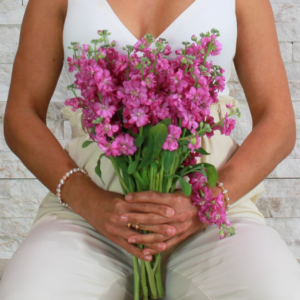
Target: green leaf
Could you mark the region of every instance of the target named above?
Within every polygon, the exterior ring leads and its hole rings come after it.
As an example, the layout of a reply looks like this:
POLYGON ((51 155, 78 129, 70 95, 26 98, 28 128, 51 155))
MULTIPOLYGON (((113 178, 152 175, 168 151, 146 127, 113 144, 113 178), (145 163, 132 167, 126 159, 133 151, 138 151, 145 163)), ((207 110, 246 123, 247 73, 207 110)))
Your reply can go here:
POLYGON ((138 190, 140 191, 144 191, 148 190, 147 184, 144 181, 140 175, 139 172, 135 171, 133 174, 134 177, 138 186, 138 190))
POLYGON ((205 163, 199 163, 197 164, 196 164, 192 166, 188 166, 186 167, 181 170, 180 171, 180 175, 183 176, 187 173, 186 172, 190 171, 191 170, 201 169, 205 167, 204 166, 205 163))
POLYGON ((171 179, 176 177, 180 177, 178 175, 174 174, 167 174, 163 176, 166 178, 171 179))
POLYGON ((105 184, 102 178, 102 175, 100 167, 101 162, 101 158, 103 154, 98 158, 97 163, 97 164, 94 170, 95 170, 95 172, 101 180, 103 184, 104 186, 105 184))
POLYGON ((86 148, 88 146, 92 143, 94 143, 94 141, 86 141, 82 144, 82 148, 86 148))
POLYGON ((187 140, 182 140, 178 141, 178 144, 181 145, 188 145, 189 143, 189 141, 187 140))
POLYGON ((149 139, 150 134, 151 124, 147 124, 147 125, 143 127, 143 131, 144 143, 145 148, 148 145, 149 139))
POLYGON ((134 141, 134 143, 136 147, 140 147, 142 144, 144 140, 144 136, 141 136, 137 137, 134 141))
POLYGON ((149 138, 148 145, 143 158, 141 162, 138 167, 138 170, 142 170, 141 169, 148 166, 151 161, 152 151, 153 153, 154 141, 152 136, 150 133, 149 138))
POLYGON ((179 177, 179 180, 182 190, 186 196, 190 196, 191 194, 192 188, 191 190, 191 185, 187 182, 181 177, 179 177))
POLYGON ((147 168, 143 168, 141 172, 141 176, 146 186, 147 184, 148 188, 146 189, 149 189, 149 185, 150 183, 147 172, 147 168))
POLYGON ((161 121, 160 120, 160 124, 163 124, 167 126, 171 125, 171 119, 169 118, 167 118, 165 119, 161 121))
POLYGON ((138 162, 140 161, 136 160, 134 161, 132 161, 129 165, 128 170, 128 174, 133 174, 135 171, 138 165, 138 162))
POLYGON ((123 171, 127 172, 128 170, 128 164, 127 164, 125 159, 124 156, 125 155, 120 155, 122 156, 116 156, 115 159, 118 166, 123 171))
POLYGON ((172 165, 174 161, 175 155, 175 151, 171 151, 168 150, 164 151, 164 170, 167 174, 169 172, 172 165))
POLYGON ((206 170, 207 177, 208 183, 210 187, 214 187, 215 186, 218 179, 218 173, 214 165, 206 163, 204 163, 204 166, 206 170))
POLYGON ((196 149, 193 151, 200 153, 202 155, 210 155, 210 153, 206 152, 205 149, 201 148, 197 149, 196 149))
POLYGON ((135 183, 131 175, 127 174, 126 172, 122 172, 123 177, 126 185, 127 185, 127 187, 131 193, 136 191, 135 183))
POLYGON ((95 120, 91 122, 94 124, 100 124, 102 122, 103 118, 104 117, 100 117, 99 119, 99 117, 95 120))
POLYGON ((168 130, 166 125, 162 124, 157 124, 150 129, 150 132, 153 137, 154 147, 153 145, 153 150, 151 158, 151 160, 156 158, 158 156, 162 149, 162 147, 165 141, 168 134, 168 130))
POLYGON ((156 169, 157 169, 157 166, 155 162, 151 162, 151 165, 150 163, 151 168, 156 169))
POLYGON ((183 145, 182 148, 182 153, 186 153, 188 149, 189 148, 185 145, 183 145))

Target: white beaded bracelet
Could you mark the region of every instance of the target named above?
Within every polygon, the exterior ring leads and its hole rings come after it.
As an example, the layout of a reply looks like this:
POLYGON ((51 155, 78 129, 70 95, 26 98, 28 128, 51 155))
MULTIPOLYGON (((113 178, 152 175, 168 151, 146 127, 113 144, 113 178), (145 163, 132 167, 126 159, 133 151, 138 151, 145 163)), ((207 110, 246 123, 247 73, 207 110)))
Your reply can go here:
MULTIPOLYGON (((227 190, 225 188, 224 190, 223 183, 218 181, 217 182, 217 186, 221 188, 222 190, 222 192, 225 196, 226 201, 229 202, 230 199, 227 194, 227 190)), ((233 205, 227 204, 226 205, 226 211, 233 205)))
POLYGON ((65 206, 69 206, 70 207, 67 203, 63 202, 63 200, 61 198, 61 190, 63 185, 70 176, 76 172, 78 172, 79 171, 88 176, 88 172, 85 169, 81 168, 74 168, 65 174, 60 181, 56 190, 56 195, 58 199, 59 199, 61 204, 65 206))

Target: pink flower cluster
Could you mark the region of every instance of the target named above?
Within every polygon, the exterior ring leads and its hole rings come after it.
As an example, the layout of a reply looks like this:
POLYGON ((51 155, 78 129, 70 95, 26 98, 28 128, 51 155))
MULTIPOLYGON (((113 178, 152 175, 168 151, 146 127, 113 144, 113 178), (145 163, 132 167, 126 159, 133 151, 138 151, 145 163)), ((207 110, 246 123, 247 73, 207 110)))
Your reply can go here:
MULTIPOLYGON (((220 53, 222 46, 216 39, 216 34, 202 37, 198 42, 196 37, 192 36, 193 43, 183 48, 175 51, 178 56, 171 61, 167 56, 172 53, 170 45, 164 45, 163 38, 155 41, 158 46, 153 50, 150 46, 153 40, 142 37, 132 48, 132 55, 121 54, 112 47, 99 47, 92 50, 91 46, 84 44, 81 49, 77 46, 72 47, 75 53, 72 58, 68 57, 69 72, 79 71, 75 74, 74 86, 81 91, 81 97, 77 96, 74 90, 75 97, 65 101, 65 105, 71 105, 73 111, 81 107, 84 115, 83 123, 88 130, 91 139, 96 141, 107 156, 132 155, 137 149, 134 144, 133 135, 138 133, 140 128, 148 124, 154 125, 167 118, 171 118, 171 123, 168 127, 168 136, 162 149, 173 151, 178 148, 178 140, 183 130, 189 130, 193 136, 189 142, 188 148, 192 151, 200 147, 200 138, 197 133, 200 121, 210 125, 215 124, 210 112, 209 105, 219 101, 217 97, 219 91, 223 91, 225 86, 224 69, 220 68, 216 71, 212 61, 208 62, 206 58, 210 55, 214 56, 220 53), (94 52, 94 58, 90 54, 94 52), (75 54, 80 51, 80 55, 75 54)), ((223 127, 223 133, 228 135, 235 125, 231 119, 225 119, 226 126, 223 127)), ((209 138, 220 126, 214 126, 211 131, 205 133, 209 138)), ((112 45, 117 44, 114 40, 112 45)), ((103 31, 99 31, 100 36, 103 31)))
MULTIPOLYGON (((198 216, 201 222, 206 223, 208 221, 209 225, 216 224, 220 228, 222 224, 230 225, 230 220, 227 219, 226 209, 223 202, 223 196, 224 196, 222 192, 215 197, 212 196, 212 190, 206 186, 207 181, 207 177, 200 172, 196 172, 189 175, 189 182, 192 187, 192 200, 193 204, 199 206, 198 212, 198 216)), ((220 233, 220 238, 223 239, 225 235, 222 229, 220 233)))

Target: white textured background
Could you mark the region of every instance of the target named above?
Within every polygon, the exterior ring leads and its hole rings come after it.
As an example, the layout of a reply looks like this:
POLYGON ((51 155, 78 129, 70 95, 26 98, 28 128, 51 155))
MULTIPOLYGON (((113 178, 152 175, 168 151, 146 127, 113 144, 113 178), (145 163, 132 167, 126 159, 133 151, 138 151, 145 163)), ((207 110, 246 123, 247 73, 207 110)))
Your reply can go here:
MULTIPOLYGON (((3 132, 3 116, 9 88, 13 63, 19 40, 20 26, 28 0, 0 0, 0 277, 9 259, 25 237, 30 228, 40 203, 48 191, 9 149, 5 142, 3 132)), ((278 38, 289 81, 290 89, 297 121, 297 143, 291 154, 283 161, 277 167, 264 181, 266 190, 258 201, 257 205, 266 218, 267 224, 279 232, 295 256, 300 259, 300 0, 271 0, 276 23, 278 38)), ((65 88, 68 83, 64 70, 60 77, 48 111, 47 125, 63 146, 72 137, 69 123, 60 112, 64 101, 68 97, 65 88)), ((238 125, 233 134, 233 138, 241 144, 246 137, 250 133, 252 124, 250 112, 242 89, 232 64, 232 75, 230 81, 230 94, 239 101, 242 116, 238 121, 238 125)))

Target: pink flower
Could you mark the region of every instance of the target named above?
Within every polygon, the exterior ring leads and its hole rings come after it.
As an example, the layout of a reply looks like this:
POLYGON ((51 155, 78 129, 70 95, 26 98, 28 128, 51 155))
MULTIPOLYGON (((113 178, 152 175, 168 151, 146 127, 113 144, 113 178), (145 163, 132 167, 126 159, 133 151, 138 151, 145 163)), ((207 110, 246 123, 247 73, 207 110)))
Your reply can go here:
POLYGON ((169 125, 168 128, 168 134, 166 139, 162 147, 165 150, 173 151, 177 149, 178 148, 178 144, 177 139, 179 139, 182 132, 181 128, 177 126, 173 125, 169 125))
POLYGON ((182 117, 182 126, 190 130, 191 128, 196 129, 200 126, 199 125, 196 121, 196 117, 195 116, 191 111, 186 110, 184 111, 179 113, 178 115, 181 119, 182 117))
POLYGON ((210 55, 215 56, 220 54, 222 49, 222 45, 218 40, 214 40, 216 41, 213 41, 214 50, 211 51, 210 55))
POLYGON ((73 53, 73 58, 69 57, 68 56, 67 60, 69 67, 69 72, 73 72, 77 70, 77 67, 76 67, 78 64, 78 59, 76 59, 74 54, 73 53))
POLYGON ((171 48, 169 45, 167 45, 164 50, 164 52, 163 50, 164 55, 170 55, 172 53, 171 48))
POLYGON ((225 105, 227 106, 226 107, 229 109, 235 106, 235 105, 229 103, 225 105))
POLYGON ((153 73, 151 73, 146 76, 146 77, 142 82, 141 80, 141 84, 142 86, 146 86, 150 89, 155 87, 156 85, 155 77, 153 73))
POLYGON ((182 69, 179 69, 175 74, 172 68, 171 68, 168 74, 170 79, 170 89, 172 92, 176 92, 181 93, 185 87, 186 88, 188 86, 188 82, 184 79, 184 74, 182 69))
POLYGON ((112 142, 108 142, 105 137, 98 139, 98 145, 103 152, 104 152, 107 157, 111 155, 115 157, 121 155, 121 153, 118 144, 114 141, 112 142))
POLYGON ((129 121, 127 122, 130 124, 136 124, 137 127, 141 127, 144 126, 149 123, 149 117, 148 110, 145 108, 141 107, 139 108, 133 108, 130 115, 131 117, 129 121))
POLYGON ((83 99, 82 97, 79 97, 77 98, 66 99, 64 103, 67 106, 72 106, 72 109, 71 109, 74 113, 81 105, 80 100, 82 103, 83 99))
POLYGON ((207 177, 205 177, 202 173, 198 172, 196 172, 189 175, 190 180, 189 181, 189 182, 192 186, 192 189, 195 190, 199 190, 203 187, 205 182, 207 181, 207 177))
POLYGON ((97 124, 95 130, 100 136, 104 136, 105 133, 108 137, 112 137, 114 133, 118 132, 119 128, 119 125, 112 125, 111 123, 107 122, 103 123, 97 124))
POLYGON ((137 151, 137 148, 134 143, 134 138, 127 133, 122 133, 116 137, 115 141, 117 144, 119 148, 119 151, 125 155, 125 156, 132 155, 137 151))
POLYGON ((114 105, 110 105, 106 103, 100 103, 98 102, 94 104, 93 109, 97 116, 105 118, 109 118, 110 119, 114 115, 117 110, 117 109, 114 105))
POLYGON ((134 46, 135 51, 141 51, 146 48, 147 44, 147 42, 145 38, 143 37, 137 41, 134 45, 133 48, 134 46))
POLYGON ((228 118, 228 112, 227 114, 226 112, 224 122, 223 121, 223 126, 222 126, 220 131, 222 132, 220 133, 227 135, 225 136, 229 136, 231 133, 231 132, 235 127, 235 123, 237 122, 233 119, 228 118))
POLYGON ((128 63, 128 59, 127 55, 126 55, 120 54, 122 55, 119 55, 116 61, 114 71, 116 74, 117 75, 121 72, 127 68, 128 63))

